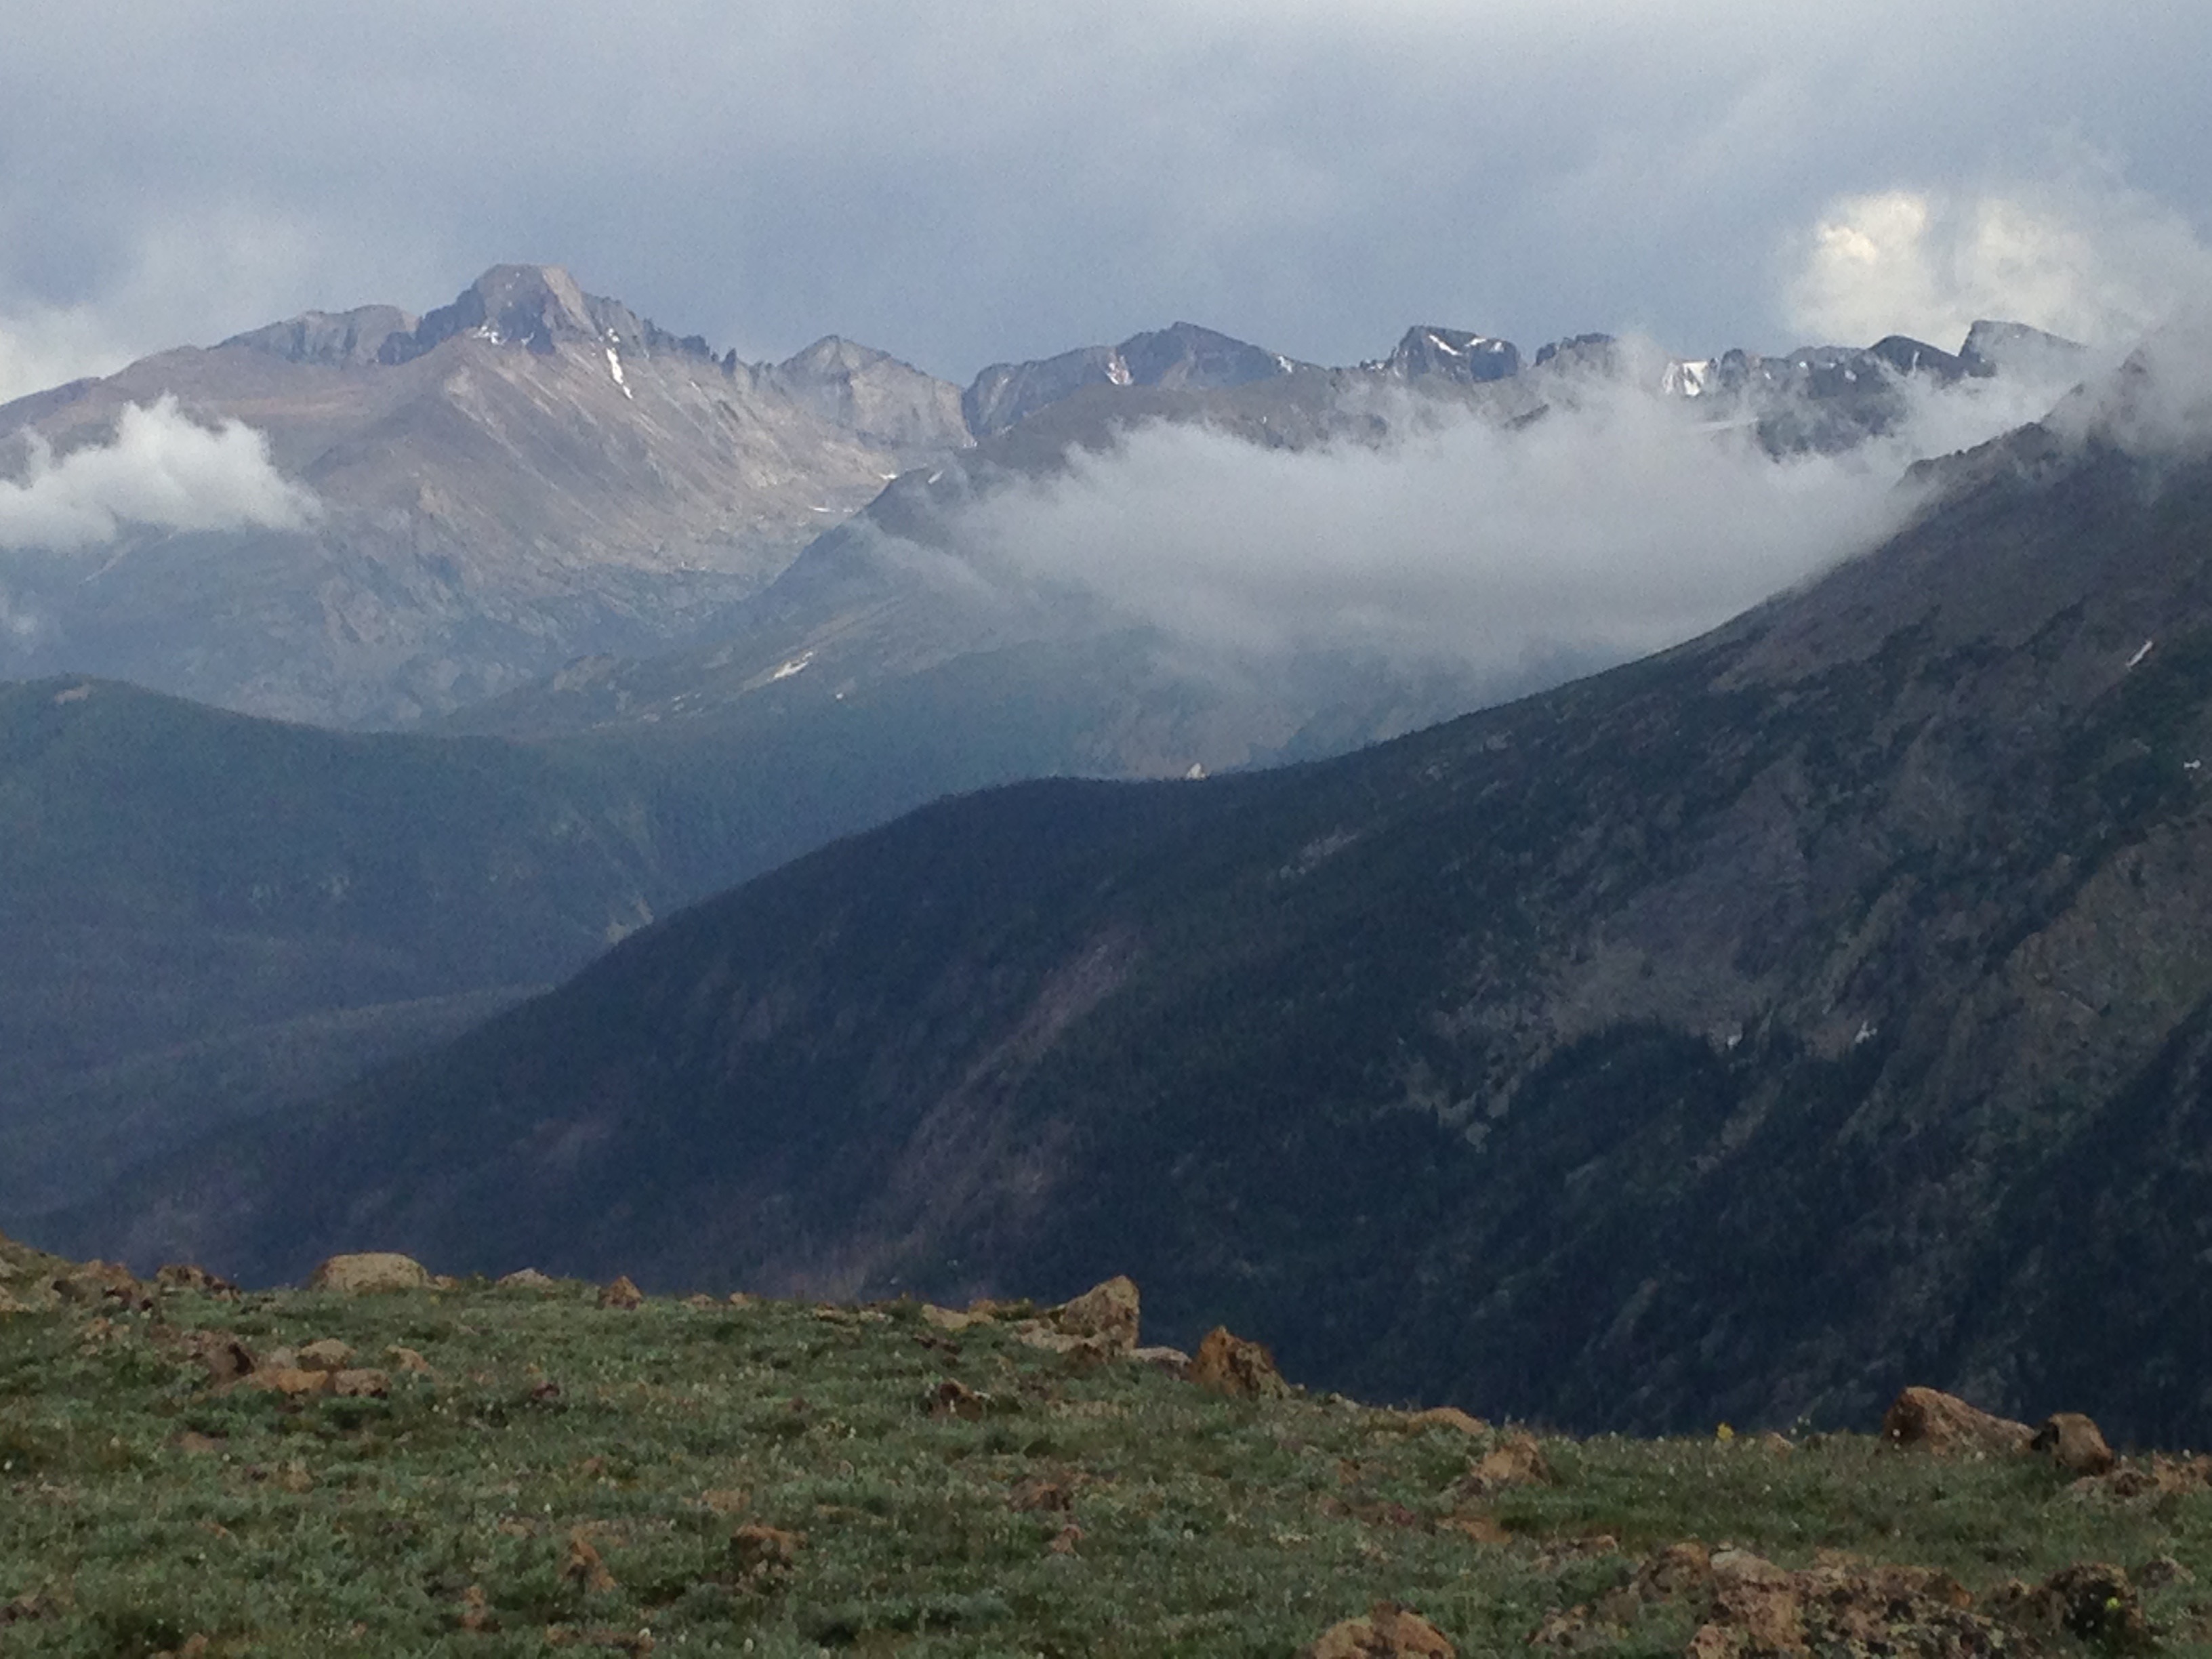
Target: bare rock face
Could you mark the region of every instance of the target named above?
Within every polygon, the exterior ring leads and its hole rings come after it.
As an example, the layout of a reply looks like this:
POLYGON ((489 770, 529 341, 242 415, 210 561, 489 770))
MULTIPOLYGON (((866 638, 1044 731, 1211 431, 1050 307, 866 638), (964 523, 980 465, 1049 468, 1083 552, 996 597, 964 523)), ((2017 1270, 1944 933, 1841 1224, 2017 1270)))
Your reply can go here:
POLYGON ((2027 1450, 2035 1433, 2027 1425, 1988 1413, 1953 1395, 1926 1387, 1909 1387, 1900 1393, 1884 1415, 1882 1432, 1891 1444, 1902 1448, 1918 1447, 1937 1456, 2014 1455, 2027 1450))
POLYGON ((1416 1613, 1391 1603, 1377 1603, 1367 1616, 1344 1620, 1332 1626, 1302 1653, 1301 1659, 1456 1659, 1456 1649, 1431 1623, 1416 1613))
POLYGON ((1263 1345, 1235 1336, 1224 1328, 1217 1327, 1206 1335, 1191 1363, 1189 1380, 1204 1389, 1231 1399, 1269 1399, 1286 1397, 1291 1389, 1277 1366, 1271 1352, 1263 1345))
POLYGON ((2079 1413, 2061 1413, 2051 1414, 2034 1433, 2030 1449, 2046 1455, 2059 1467, 2078 1476, 2100 1476, 2111 1470, 2117 1460, 2094 1420, 2079 1413))
POLYGON ((422 1264, 402 1254, 384 1252, 337 1255, 324 1261, 310 1277, 306 1288, 350 1295, 377 1294, 426 1289, 431 1285, 431 1276, 422 1264))
POLYGON ((1052 1317, 1060 1331, 1067 1335, 1097 1341, 1114 1354, 1127 1355, 1139 1346, 1140 1301, 1137 1285, 1127 1276, 1115 1276, 1054 1310, 1052 1317))

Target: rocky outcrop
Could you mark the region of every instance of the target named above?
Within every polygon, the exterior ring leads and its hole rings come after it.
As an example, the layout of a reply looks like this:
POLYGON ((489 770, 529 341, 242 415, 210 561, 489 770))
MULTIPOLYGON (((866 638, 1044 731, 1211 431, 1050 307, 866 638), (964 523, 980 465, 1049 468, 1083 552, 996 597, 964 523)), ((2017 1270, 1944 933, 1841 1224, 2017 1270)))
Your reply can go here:
POLYGON ((2036 1430, 2030 1443, 2031 1449, 2045 1455, 2061 1468, 2078 1476, 2100 1476, 2112 1469, 2116 1457, 2094 1419, 2078 1413, 2061 1413, 2051 1415, 2036 1430))
POLYGON ((1456 1650, 1428 1620, 1409 1609, 1390 1603, 1377 1603, 1367 1616, 1346 1620, 1332 1626, 1301 1653, 1300 1659, 1456 1659, 1456 1650))
POLYGON ((1113 1355, 1128 1355, 1139 1346, 1140 1301, 1138 1287, 1127 1276, 1115 1276, 1052 1310, 1050 1317, 1063 1334, 1097 1343, 1113 1355))
POLYGON ((1216 1327, 1205 1336, 1191 1362, 1188 1380, 1205 1390, 1231 1399, 1261 1400, 1286 1397, 1291 1391, 1270 1351, 1261 1344, 1235 1336, 1224 1327, 1216 1327))
POLYGON ((2014 1455, 2027 1449, 2035 1432, 2026 1425, 1984 1412, 1955 1396, 1929 1388, 1915 1386, 1905 1388, 1887 1410, 1882 1421, 1882 1434, 1890 1443, 1899 1448, 1918 1448, 1937 1456, 2014 1455))
POLYGON ((420 1262, 403 1254, 386 1252, 341 1254, 325 1260, 315 1270, 307 1283, 307 1289, 349 1295, 380 1294, 428 1289, 431 1284, 431 1276, 420 1262))
POLYGON ((1525 1431, 1510 1434, 1474 1462, 1456 1489, 1463 1498, 1483 1498, 1510 1487, 1552 1483, 1556 1477, 1537 1440, 1525 1431))

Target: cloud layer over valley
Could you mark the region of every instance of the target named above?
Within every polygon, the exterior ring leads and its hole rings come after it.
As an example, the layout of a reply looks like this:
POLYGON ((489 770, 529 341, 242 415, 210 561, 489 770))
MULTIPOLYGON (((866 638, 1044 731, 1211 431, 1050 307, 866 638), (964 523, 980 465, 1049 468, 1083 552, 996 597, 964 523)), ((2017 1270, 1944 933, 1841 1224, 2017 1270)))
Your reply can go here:
POLYGON ((1299 453, 1262 448, 1207 428, 1158 423, 1134 430, 1106 453, 1073 452, 1066 472, 984 495, 963 513, 956 540, 969 555, 959 574, 1007 592, 1077 592, 1167 633, 1234 675, 1321 649, 1366 654, 1407 673, 1444 672, 1494 696, 1680 641, 1883 538, 1912 510, 1917 497, 1900 482, 1911 460, 1967 447, 2045 413, 2067 382, 1998 380, 1915 392, 1899 429, 1850 453, 1772 459, 1746 423, 1716 422, 1631 384, 1594 383, 1524 424, 1401 410, 1390 441, 1299 453))

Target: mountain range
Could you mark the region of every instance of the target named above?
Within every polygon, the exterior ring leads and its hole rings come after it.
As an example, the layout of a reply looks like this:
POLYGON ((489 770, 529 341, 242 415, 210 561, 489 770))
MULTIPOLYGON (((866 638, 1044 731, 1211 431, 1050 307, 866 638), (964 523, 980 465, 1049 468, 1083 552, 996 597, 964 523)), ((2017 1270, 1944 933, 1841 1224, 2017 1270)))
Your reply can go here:
POLYGON ((29 493, 167 400, 204 433, 246 422, 300 520, 240 530, 120 525, 106 543, 0 552, 15 668, 61 670, 0 693, 0 932, 15 970, 0 998, 0 1218, 75 1254, 192 1255, 247 1279, 294 1278, 320 1253, 378 1243, 485 1273, 524 1265, 669 1286, 953 1297, 1137 1274, 1171 1340, 1219 1320, 1267 1332, 1317 1382, 1602 1427, 1859 1418, 1905 1380, 1948 1382, 2003 1408, 2063 1395, 2130 1436, 2203 1438, 2197 1097, 2212 1020, 2197 788, 2212 684, 2212 483, 2185 362, 2151 350, 2004 438, 1915 468, 1900 535, 1684 647, 1449 720, 1575 668, 1555 661, 1510 679, 1314 646, 1259 674, 1194 660, 1185 639, 1090 589, 997 580, 975 513, 1164 428, 1270 453, 1383 453, 1442 422, 1528 432, 1623 396, 1774 459, 1866 453, 1943 389, 2078 376, 2079 349, 2018 326, 1978 323, 1956 354, 1913 341, 1687 361, 1599 335, 1541 349, 1425 325, 1370 363, 1318 368, 1185 324, 951 385, 836 337, 770 366, 673 337, 546 267, 498 267, 441 312, 313 314, 0 410, 29 493), (325 732, 179 702, 97 672, 253 711, 409 732, 325 732))
POLYGON ((1041 782, 951 801, 821 851, 629 938, 565 986, 302 1113, 163 1162, 51 1226, 64 1247, 193 1252, 248 1276, 287 1278, 336 1246, 379 1244, 487 1273, 523 1264, 701 1287, 950 1297, 1132 1271, 1170 1340, 1218 1319, 1262 1330, 1316 1382, 1610 1427, 1862 1419, 1907 1378, 1948 1382, 2001 1409, 2066 1397, 2135 1440, 2204 1438, 2204 1078, 2212 1051, 2205 752, 2212 742, 2212 471, 2196 366, 2149 349, 2033 425, 1923 470, 1930 504, 1887 544, 1686 646, 1340 758, 1203 782, 1041 782))

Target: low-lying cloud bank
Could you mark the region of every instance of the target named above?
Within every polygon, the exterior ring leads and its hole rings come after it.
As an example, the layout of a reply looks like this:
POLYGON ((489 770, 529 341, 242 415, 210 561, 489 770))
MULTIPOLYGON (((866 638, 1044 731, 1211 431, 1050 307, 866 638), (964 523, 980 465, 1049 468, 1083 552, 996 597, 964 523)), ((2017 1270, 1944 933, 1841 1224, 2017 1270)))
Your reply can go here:
POLYGON ((1160 424, 1137 429, 1105 453, 1074 453, 1065 473, 988 495, 966 511, 957 538, 971 570, 1007 592, 1042 588, 1085 595, 1241 671, 1319 651, 1365 653, 1412 675, 1444 672, 1498 696, 1674 644, 1879 541, 1899 525, 1917 501, 1899 482, 1911 460, 1967 447, 2045 414, 2066 386, 1993 380, 1914 392, 1903 427, 1847 454, 1773 459, 1747 425, 1717 424, 1635 386, 1602 386, 1518 427, 1474 417, 1403 423, 1389 442, 1296 453, 1263 449, 1207 428, 1160 424))
POLYGON ((302 528, 315 518, 319 506, 310 491, 283 478, 271 461, 266 436, 236 419, 207 428, 185 416, 172 397, 149 405, 127 405, 109 442, 76 450, 58 459, 45 441, 32 434, 27 466, 20 482, 0 481, 0 549, 81 550, 112 542, 127 524, 179 531, 302 528))

